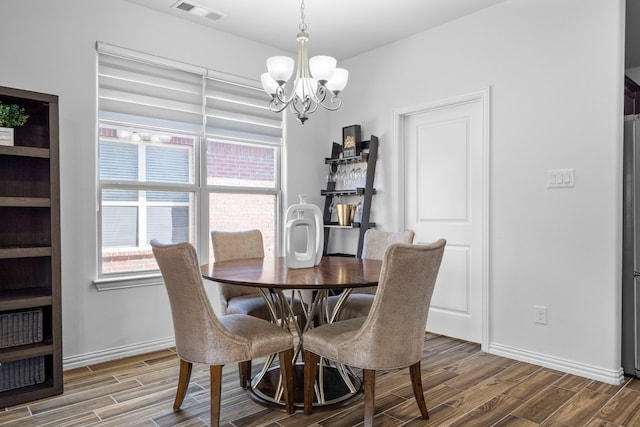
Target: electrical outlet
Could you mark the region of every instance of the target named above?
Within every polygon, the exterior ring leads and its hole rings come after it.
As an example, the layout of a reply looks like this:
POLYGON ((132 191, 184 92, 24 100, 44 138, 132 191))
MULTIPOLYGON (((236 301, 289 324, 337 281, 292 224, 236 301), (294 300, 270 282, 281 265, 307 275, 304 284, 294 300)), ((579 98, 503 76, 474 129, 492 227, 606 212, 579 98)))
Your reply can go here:
POLYGON ((535 323, 545 325, 547 324, 547 307, 543 306, 534 306, 535 312, 535 323))

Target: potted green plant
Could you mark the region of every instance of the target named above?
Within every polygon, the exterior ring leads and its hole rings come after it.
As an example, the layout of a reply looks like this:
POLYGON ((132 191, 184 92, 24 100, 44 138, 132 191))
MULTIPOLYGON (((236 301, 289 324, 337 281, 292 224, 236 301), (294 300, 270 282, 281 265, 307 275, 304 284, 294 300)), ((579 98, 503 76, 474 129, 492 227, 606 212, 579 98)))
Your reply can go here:
POLYGON ((15 104, 8 105, 0 102, 0 145, 14 146, 14 129, 15 127, 24 125, 29 117, 26 113, 24 108, 15 104))

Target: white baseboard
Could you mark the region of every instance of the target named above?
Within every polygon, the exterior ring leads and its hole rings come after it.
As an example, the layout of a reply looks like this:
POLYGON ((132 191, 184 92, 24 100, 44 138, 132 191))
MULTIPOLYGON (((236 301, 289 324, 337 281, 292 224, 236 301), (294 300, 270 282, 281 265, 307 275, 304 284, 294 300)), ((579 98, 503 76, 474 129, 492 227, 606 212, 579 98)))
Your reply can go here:
POLYGON ((622 368, 615 370, 610 370, 592 366, 581 363, 533 352, 528 351, 490 342, 488 353, 538 365, 563 372, 580 376, 614 385, 621 385, 624 381, 624 373, 622 368))
MULTIPOLYGON (((539 353, 531 352, 516 348, 495 343, 489 343, 488 353, 538 365, 563 372, 580 376, 614 385, 624 384, 624 373, 622 368, 615 370, 608 370, 565 359, 558 358, 539 353)), ((63 358, 63 370, 67 370, 110 361, 132 356, 170 348, 175 346, 174 336, 166 338, 129 345, 63 358)))
POLYGON ((63 370, 67 370, 119 359, 126 357, 162 350, 175 346, 175 341, 173 336, 165 338, 108 349, 63 358, 63 370))

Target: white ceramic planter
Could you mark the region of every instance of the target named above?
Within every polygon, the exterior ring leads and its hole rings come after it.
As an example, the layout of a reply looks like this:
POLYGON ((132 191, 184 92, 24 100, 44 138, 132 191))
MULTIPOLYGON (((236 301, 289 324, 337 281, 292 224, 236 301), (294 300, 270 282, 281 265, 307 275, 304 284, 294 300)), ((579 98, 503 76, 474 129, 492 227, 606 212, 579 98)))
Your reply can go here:
POLYGON ((285 222, 285 254, 287 267, 295 269, 300 268, 309 268, 319 264, 322 255, 324 244, 324 230, 322 213, 317 205, 306 203, 307 195, 299 195, 300 203, 296 204, 290 206, 286 213, 285 222), (306 243, 306 248, 305 252, 296 252, 293 241, 296 227, 303 231, 306 243), (311 218, 304 218, 305 213, 310 214, 311 218))
POLYGON ((15 129, 11 128, 0 127, 0 146, 13 146, 14 144, 14 130, 15 129))

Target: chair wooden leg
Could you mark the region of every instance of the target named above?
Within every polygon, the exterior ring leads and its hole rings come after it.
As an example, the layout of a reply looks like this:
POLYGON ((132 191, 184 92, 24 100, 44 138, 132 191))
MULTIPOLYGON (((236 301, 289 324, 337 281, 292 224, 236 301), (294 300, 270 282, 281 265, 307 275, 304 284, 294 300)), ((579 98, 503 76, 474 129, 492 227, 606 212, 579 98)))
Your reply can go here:
POLYGON ((247 389, 251 380, 251 360, 239 362, 238 366, 239 372, 240 385, 242 389, 247 389))
POLYGON ((429 416, 424 397, 424 393, 421 378, 421 372, 420 361, 409 367, 411 380, 414 396, 422 415, 423 419, 429 419, 429 416))
POLYGON ((220 417, 221 396, 222 374, 222 365, 212 365, 210 368, 210 396, 211 427, 219 427, 220 417))
POLYGON ((293 381, 293 366, 292 362, 293 356, 293 348, 286 350, 279 353, 280 370, 284 389, 285 407, 287 414, 293 414, 294 412, 293 381))
POLYGON ((319 355, 306 350, 304 352, 304 413, 309 416, 312 412, 312 409, 314 393, 314 385, 318 370, 318 364, 320 359, 319 355))
POLYGON ((364 397, 365 401, 364 408, 364 427, 372 427, 373 425, 374 412, 375 400, 375 370, 363 369, 364 391, 364 397))
POLYGON ((174 403, 173 408, 174 412, 178 410, 182 404, 187 392, 192 370, 193 363, 180 359, 180 368, 179 375, 178 386, 174 403))

